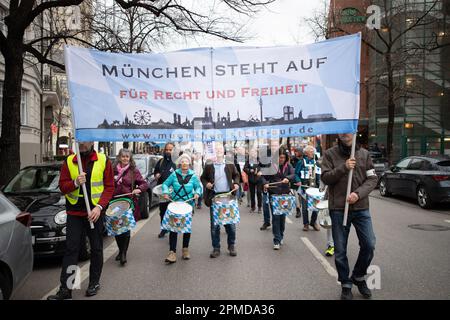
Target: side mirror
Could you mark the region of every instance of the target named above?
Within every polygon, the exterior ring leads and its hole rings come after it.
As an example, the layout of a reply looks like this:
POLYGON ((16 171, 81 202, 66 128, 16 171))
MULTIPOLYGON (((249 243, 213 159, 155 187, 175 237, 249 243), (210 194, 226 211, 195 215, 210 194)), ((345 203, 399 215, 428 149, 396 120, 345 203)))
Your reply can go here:
POLYGON ((393 164, 390 168, 391 171, 394 172, 398 171, 397 167, 394 165, 393 164))

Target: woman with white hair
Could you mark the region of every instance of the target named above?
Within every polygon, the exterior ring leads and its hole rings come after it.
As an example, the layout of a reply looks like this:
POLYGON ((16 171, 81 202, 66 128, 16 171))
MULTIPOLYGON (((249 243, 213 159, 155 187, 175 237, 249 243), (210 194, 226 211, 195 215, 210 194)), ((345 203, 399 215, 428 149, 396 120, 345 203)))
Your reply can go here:
MULTIPOLYGON (((194 208, 195 202, 202 194, 202 187, 199 178, 191 168, 191 156, 187 154, 183 154, 177 159, 178 169, 173 172, 164 182, 162 185, 162 189, 164 197, 167 201, 170 197, 174 201, 185 201, 191 199, 188 203, 194 208), (171 194, 169 190, 170 186, 173 189, 171 194)), ((165 261, 170 264, 176 262, 176 250, 178 234, 175 232, 170 232, 169 243, 170 249, 167 257, 165 261)), ((191 233, 183 233, 183 239, 182 258, 186 260, 190 259, 189 249, 188 251, 191 233)))

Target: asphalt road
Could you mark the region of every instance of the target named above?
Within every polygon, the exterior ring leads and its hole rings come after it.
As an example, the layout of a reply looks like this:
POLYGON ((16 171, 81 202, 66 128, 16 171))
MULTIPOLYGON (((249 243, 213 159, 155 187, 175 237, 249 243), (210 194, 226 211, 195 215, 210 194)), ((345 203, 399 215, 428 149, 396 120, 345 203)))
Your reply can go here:
MULTIPOLYGON (((120 300, 163 299, 339 299, 340 287, 336 280, 334 258, 323 257, 326 241, 326 231, 302 231, 301 219, 290 217, 286 226, 285 243, 280 251, 273 251, 271 230, 259 231, 262 220, 262 214, 250 213, 244 202, 241 208, 241 220, 237 232, 237 257, 229 257, 226 247, 226 233, 222 227, 222 255, 215 259, 208 258, 211 248, 209 225, 209 213, 205 208, 195 214, 190 248, 192 260, 186 261, 181 260, 181 236, 178 243, 178 262, 172 265, 166 265, 164 260, 168 251, 168 238, 158 239, 159 217, 156 209, 152 211, 151 219, 138 222, 138 230, 133 234, 128 255, 128 264, 121 268, 115 260, 116 247, 112 239, 105 239, 105 262, 101 282, 102 288, 98 295, 88 299, 116 299, 120 300)), ((450 231, 429 231, 413 229, 409 225, 432 225, 450 228, 450 210, 443 206, 430 211, 421 209, 412 201, 403 199, 381 198, 375 190, 371 199, 371 210, 377 242, 375 254, 372 265, 379 268, 381 289, 373 289, 373 299, 450 299, 450 231)), ((36 261, 34 271, 25 284, 15 295, 13 299, 42 299, 58 286, 61 259, 46 259, 36 261)), ((355 263, 358 252, 358 242, 353 228, 347 249, 351 266, 355 263)), ((82 281, 81 290, 74 290, 73 299, 85 299, 84 292, 88 281, 82 281)), ((82 270, 82 280, 87 276, 87 264, 82 270)), ((361 299, 354 287, 355 299, 361 299)))

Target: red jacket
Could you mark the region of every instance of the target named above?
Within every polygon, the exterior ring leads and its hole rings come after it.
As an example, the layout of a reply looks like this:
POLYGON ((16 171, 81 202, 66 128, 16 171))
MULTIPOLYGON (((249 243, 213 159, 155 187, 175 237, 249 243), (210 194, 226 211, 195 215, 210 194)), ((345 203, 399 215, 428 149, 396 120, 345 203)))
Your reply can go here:
MULTIPOLYGON (((114 175, 112 166, 111 161, 107 159, 104 173, 104 177, 103 181, 104 185, 104 190, 101 196, 98 204, 105 210, 113 195, 114 191, 114 175)), ((77 189, 72 179, 67 165, 67 161, 64 161, 61 168, 59 184, 60 189, 63 194, 67 194, 77 189)), ((97 153, 94 151, 86 158, 82 158, 82 163, 83 171, 87 166, 88 162, 98 161, 97 153)), ((71 215, 80 216, 87 216, 87 212, 83 211, 67 211, 67 214, 71 215)), ((73 163, 77 165, 77 155, 73 159, 73 163)))

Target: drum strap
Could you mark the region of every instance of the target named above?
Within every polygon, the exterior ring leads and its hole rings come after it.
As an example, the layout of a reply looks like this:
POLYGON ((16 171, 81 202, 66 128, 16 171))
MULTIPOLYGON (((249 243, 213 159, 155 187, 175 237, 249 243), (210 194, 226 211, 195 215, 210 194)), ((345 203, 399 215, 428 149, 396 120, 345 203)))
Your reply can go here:
POLYGON ((193 175, 188 175, 183 179, 182 175, 180 175, 177 171, 176 174, 179 184, 180 182, 181 188, 176 192, 175 193, 175 197, 177 197, 183 199, 188 196, 188 193, 185 187, 185 185, 189 182, 193 175), (184 195, 180 195, 181 191, 184 191, 184 195))

